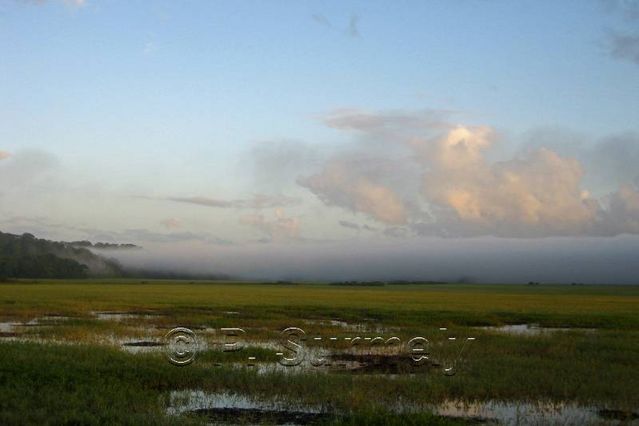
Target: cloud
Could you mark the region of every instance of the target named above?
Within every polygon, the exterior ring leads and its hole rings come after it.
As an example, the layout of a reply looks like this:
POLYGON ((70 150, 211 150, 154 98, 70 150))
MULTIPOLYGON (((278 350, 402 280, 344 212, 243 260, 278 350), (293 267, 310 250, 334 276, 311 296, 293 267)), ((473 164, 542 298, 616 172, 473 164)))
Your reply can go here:
POLYGON ((357 224, 349 221, 341 220, 339 222, 340 226, 351 229, 360 230, 360 226, 357 224))
MULTIPOLYGON (((72 7, 82 7, 86 5, 88 1, 84 0, 61 0, 60 2, 72 7)), ((47 0, 22 0, 23 2, 35 4, 39 5, 47 3, 47 0)))
POLYGON ((299 185, 309 190, 327 205, 336 206, 358 213, 390 226, 384 234, 391 236, 406 236, 410 232, 422 235, 530 237, 637 234, 636 198, 639 175, 636 171, 635 134, 628 134, 607 138, 580 154, 583 161, 557 152, 552 146, 561 144, 561 140, 550 143, 531 143, 511 157, 501 158, 496 146, 503 141, 491 127, 454 125, 443 121, 443 114, 428 112, 368 112, 357 110, 340 110, 324 117, 325 124, 340 131, 355 132, 348 149, 342 149, 326 160, 319 171, 296 180, 299 185), (584 184, 584 162, 595 169, 594 163, 609 163, 599 167, 613 169, 620 176, 615 185, 604 197, 594 196, 584 184))
POLYGON ((318 24, 328 28, 332 28, 332 25, 328 19, 324 15, 320 14, 312 14, 311 18, 318 24))
POLYGON ((629 182, 636 182, 639 178, 639 169, 636 164, 639 164, 639 134, 630 132, 609 136, 600 140, 591 148, 585 149, 579 154, 583 159, 588 172, 592 177, 596 177, 599 181, 613 183, 616 187, 629 182))
POLYGON ((6 189, 12 191, 23 191, 27 187, 33 187, 35 183, 40 188, 51 187, 57 184, 60 163, 57 157, 47 152, 39 150, 22 150, 10 155, 3 151, 0 157, 3 160, 0 166, 0 189, 6 189))
POLYGON ((154 243, 197 242, 215 245, 230 245, 234 243, 206 232, 171 232, 167 233, 157 232, 142 228, 133 228, 117 231, 79 226, 72 226, 52 221, 43 216, 32 217, 24 216, 14 216, 6 219, 0 218, 0 223, 3 227, 2 231, 7 231, 21 234, 25 232, 32 233, 40 237, 69 241, 82 239, 86 240, 117 243, 127 243, 132 242, 137 244, 154 243))
POLYGON ((354 14, 350 16, 349 25, 347 29, 347 34, 351 37, 352 37, 356 38, 360 36, 359 29, 358 30, 359 16, 354 14))
POLYGON ((367 176, 351 162, 345 159, 337 158, 328 163, 319 174, 299 179, 298 183, 302 186, 307 188, 316 195, 325 203, 329 205, 335 205, 347 208, 353 211, 366 213, 369 217, 385 223, 394 224, 401 224, 406 223, 407 219, 406 207, 400 196, 389 187, 367 176))
POLYGON ((624 34, 611 34, 609 41, 609 51, 612 56, 618 59, 630 61, 639 64, 639 34, 633 34, 628 33, 624 34))
POLYGON ((8 158, 12 156, 11 155, 9 152, 0 150, 0 160, 3 160, 8 158))
POLYGON ((620 22, 617 29, 608 33, 605 47, 610 55, 617 59, 633 62, 639 65, 639 33, 636 32, 636 22, 639 21, 639 1, 633 0, 601 0, 606 11, 622 18, 626 25, 620 22), (625 27, 624 30, 619 28, 625 27))
POLYGON ((320 120, 328 127, 339 130, 352 130, 366 133, 385 132, 403 133, 403 129, 409 129, 414 132, 417 129, 430 129, 447 126, 446 118, 450 115, 450 111, 436 110, 426 110, 414 112, 401 111, 377 112, 358 109, 345 108, 343 109, 336 109, 321 117, 320 120))
POLYGON ((176 229, 181 227, 182 225, 180 220, 176 218, 168 218, 163 220, 159 223, 167 229, 176 229))
POLYGON ((629 21, 639 20, 639 1, 635 0, 601 0, 604 7, 608 12, 619 13, 625 19, 629 21))
POLYGON ((171 197, 167 200, 178 202, 216 208, 231 208, 240 209, 249 208, 256 209, 280 207, 290 206, 299 204, 300 200, 296 198, 279 195, 272 195, 258 194, 250 199, 238 199, 230 200, 216 199, 204 197, 171 197))
POLYGON ((41 238, 50 238, 55 239, 57 236, 57 232, 62 231, 75 230, 60 223, 51 221, 47 218, 43 216, 31 216, 2 214, 0 217, 0 222, 1 226, 0 231, 17 234, 30 233, 38 236, 41 238))
POLYGON ((607 229, 608 234, 630 233, 639 234, 639 190, 636 185, 624 185, 618 191, 611 195, 608 219, 606 225, 611 229, 607 229))
POLYGON ((602 195, 627 183, 639 179, 639 170, 637 166, 639 162, 639 133, 633 132, 628 132, 613 134, 596 140, 580 134, 556 128, 542 128, 527 132, 523 146, 525 151, 532 151, 536 149, 545 148, 549 149, 564 157, 574 158, 580 162, 584 170, 584 179, 583 184, 596 193, 602 195))
POLYGON ((201 242, 216 245, 228 245, 233 244, 231 241, 223 239, 205 232, 178 232, 162 233, 151 231, 147 229, 137 228, 133 228, 118 232, 101 231, 93 230, 85 230, 89 234, 96 233, 101 236, 101 240, 122 241, 131 241, 135 243, 165 243, 188 242, 201 242))
POLYGON ((437 221, 448 229, 463 233, 514 236, 534 236, 590 234, 600 211, 599 203, 580 187, 583 171, 580 164, 574 159, 564 158, 549 149, 541 148, 509 160, 491 163, 486 160, 484 153, 492 144, 490 129, 458 127, 450 131, 436 142, 432 156, 428 161, 429 168, 424 174, 423 194, 433 210, 437 221))
POLYGON ((252 227, 262 233, 271 241, 282 241, 299 239, 300 233, 300 223, 298 218, 287 217, 282 209, 276 209, 274 218, 269 219, 264 214, 256 214, 243 216, 240 220, 240 223, 252 227))
POLYGON ((384 235, 388 237, 395 238, 405 238, 409 236, 409 231, 407 228, 399 227, 387 227, 383 232, 384 235))
MULTIPOLYGON (((348 24, 343 31, 344 34, 348 36, 353 38, 357 38, 360 36, 359 27, 359 16, 355 14, 352 14, 349 19, 348 24)), ((312 20, 319 25, 332 30, 339 30, 339 27, 336 27, 324 14, 315 13, 311 15, 312 20)))
POLYGON ((331 155, 327 155, 323 163, 314 173, 299 177, 297 183, 310 191, 326 204, 338 206, 360 213, 387 225, 402 225, 429 215, 420 207, 419 180, 422 171, 419 162, 415 160, 417 154, 411 145, 416 133, 422 134, 444 128, 443 118, 448 112, 430 110, 410 112, 405 111, 373 112, 357 109, 340 109, 332 111, 319 119, 328 127, 352 134, 354 138, 352 143, 340 147, 331 155))
POLYGON ((341 220, 338 222, 340 226, 350 229, 357 230, 357 231, 364 230, 373 232, 378 230, 377 229, 367 224, 361 224, 361 225, 353 222, 344 220, 341 220))
POLYGON ((295 181, 298 176, 310 169, 320 166, 325 157, 319 148, 304 142, 295 140, 277 140, 273 141, 262 141, 253 145, 246 154, 244 161, 240 161, 241 172, 245 173, 249 171, 252 175, 253 180, 252 184, 265 191, 271 191, 275 188, 281 188, 295 181))

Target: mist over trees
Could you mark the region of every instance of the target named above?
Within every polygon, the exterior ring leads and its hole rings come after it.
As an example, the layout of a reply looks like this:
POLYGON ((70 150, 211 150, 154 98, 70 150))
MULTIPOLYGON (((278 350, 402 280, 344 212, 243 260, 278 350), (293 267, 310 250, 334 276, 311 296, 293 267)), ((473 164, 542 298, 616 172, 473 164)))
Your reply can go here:
POLYGON ((141 247, 131 244, 106 243, 85 241, 62 242, 40 239, 29 233, 18 235, 0 232, 0 280, 11 278, 76 278, 105 277, 168 279, 217 280, 232 278, 224 274, 190 272, 182 270, 172 270, 135 267, 123 267, 117 260, 104 257, 89 250, 124 250, 141 249, 141 247))
POLYGON ((51 241, 37 238, 33 235, 28 233, 17 235, 0 232, 0 278, 82 278, 92 276, 122 276, 122 269, 116 261, 97 255, 85 248, 75 246, 71 243, 51 241))

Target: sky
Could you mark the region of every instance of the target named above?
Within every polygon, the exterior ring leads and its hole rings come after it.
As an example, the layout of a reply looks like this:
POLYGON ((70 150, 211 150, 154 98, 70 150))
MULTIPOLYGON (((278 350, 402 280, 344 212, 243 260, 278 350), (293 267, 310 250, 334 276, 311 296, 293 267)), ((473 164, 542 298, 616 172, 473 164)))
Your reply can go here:
POLYGON ((85 240, 139 244, 144 250, 111 254, 127 265, 224 273, 245 278, 330 280, 377 279, 469 280, 480 282, 639 282, 639 0, 530 1, 474 0, 420 1, 244 1, 4 0, 0 2, 0 230, 60 240, 85 240))

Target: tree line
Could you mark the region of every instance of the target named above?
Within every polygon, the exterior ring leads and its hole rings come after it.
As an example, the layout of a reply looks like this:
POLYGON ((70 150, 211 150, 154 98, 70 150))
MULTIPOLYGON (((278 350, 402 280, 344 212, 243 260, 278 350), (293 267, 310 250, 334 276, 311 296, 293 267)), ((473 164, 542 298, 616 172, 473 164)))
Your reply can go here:
POLYGON ((121 268, 115 261, 103 258, 85 248, 75 247, 69 243, 52 241, 44 239, 39 239, 28 233, 17 235, 0 232, 0 279, 13 278, 82 278, 93 275, 117 276, 121 274, 121 268))

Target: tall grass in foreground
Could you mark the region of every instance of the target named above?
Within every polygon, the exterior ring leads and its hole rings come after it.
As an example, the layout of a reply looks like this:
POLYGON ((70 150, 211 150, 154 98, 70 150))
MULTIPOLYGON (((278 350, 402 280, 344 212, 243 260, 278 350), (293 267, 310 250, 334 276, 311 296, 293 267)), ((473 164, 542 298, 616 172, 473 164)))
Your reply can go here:
POLYGON ((583 340, 564 335, 564 343, 536 338, 524 343, 506 339, 487 341, 484 349, 479 349, 471 365, 451 378, 438 373, 391 378, 381 375, 364 375, 308 373, 292 374, 275 371, 261 374, 252 368, 212 367, 207 363, 181 367, 172 366, 159 354, 131 355, 107 347, 8 342, 2 344, 0 354, 0 424, 163 424, 197 422, 194 418, 164 416, 170 390, 197 389, 215 393, 220 392, 250 396, 260 400, 276 400, 290 404, 291 408, 307 406, 335 413, 335 421, 358 421, 372 415, 382 419, 391 414, 379 414, 402 401, 402 408, 427 413, 429 404, 445 400, 566 401, 631 410, 639 406, 636 391, 639 381, 631 351, 614 336, 607 337, 611 347, 608 355, 590 351, 583 340), (568 349, 572 357, 564 358, 561 354, 563 349, 568 349), (577 357, 574 350, 585 351, 577 357), (620 348, 625 355, 617 355, 620 348))
POLYGON ((352 413, 347 406, 348 390, 352 388, 351 378, 343 376, 309 375, 298 376, 283 374, 261 376, 250 370, 189 368, 179 368, 168 365, 163 358, 155 356, 135 356, 104 348, 89 346, 63 346, 29 343, 4 343, 0 352, 0 424, 78 424, 87 425, 110 424, 199 424, 204 420, 187 416, 169 416, 165 414, 168 391, 175 389, 190 389, 195 388, 253 395, 264 398, 281 398, 288 395, 294 403, 306 401, 315 405, 323 403, 323 409, 342 407, 327 424, 420 424, 451 425, 459 422, 439 418, 429 414, 399 415, 379 409, 352 413), (342 397, 336 399, 329 397, 342 393, 342 397))

